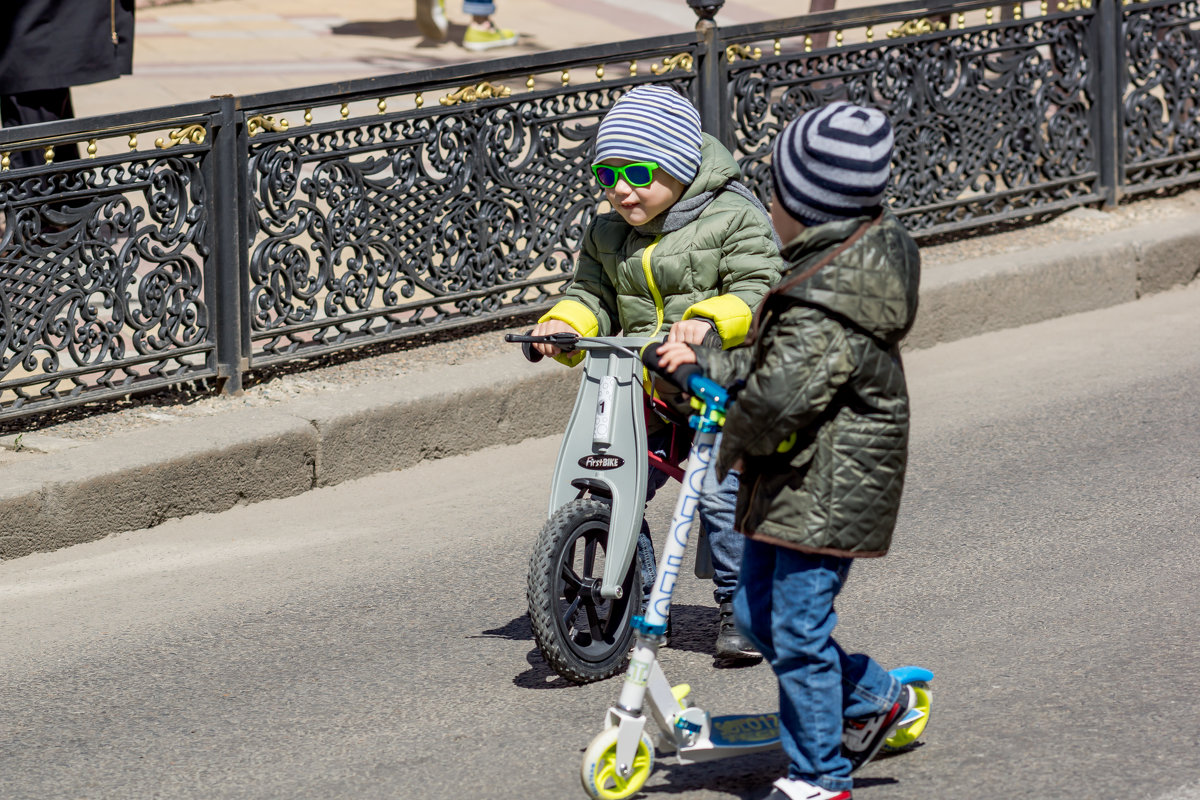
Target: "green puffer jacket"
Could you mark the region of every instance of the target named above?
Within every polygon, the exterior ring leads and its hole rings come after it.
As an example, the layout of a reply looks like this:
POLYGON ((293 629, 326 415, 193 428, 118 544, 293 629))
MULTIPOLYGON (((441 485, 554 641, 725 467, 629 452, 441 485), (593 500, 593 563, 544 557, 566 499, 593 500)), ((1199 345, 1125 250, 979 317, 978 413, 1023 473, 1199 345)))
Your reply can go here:
POLYGON ((751 537, 810 553, 860 557, 878 557, 888 552, 899 509, 907 456, 909 414, 907 390, 897 345, 913 324, 918 301, 919 252, 900 222, 886 210, 877 224, 865 217, 808 228, 782 250, 790 269, 760 308, 753 344, 729 352, 697 349, 698 360, 708 375, 725 386, 741 386, 726 421, 717 464, 721 477, 740 459, 743 463, 736 517, 736 529, 751 537), (793 280, 816 268, 817 272, 799 282, 793 280), (860 237, 838 253, 839 246, 856 236, 860 237))
POLYGON ((756 306, 779 277, 782 263, 766 211, 727 186, 741 177, 738 167, 728 150, 711 136, 703 135, 701 168, 676 205, 645 225, 633 228, 615 210, 598 216, 586 231, 573 282, 562 300, 538 321, 557 319, 567 323, 584 336, 611 335, 623 330, 627 336, 653 336, 678 321, 698 317, 712 321, 726 348, 744 340, 756 306), (690 209, 681 227, 672 229, 672 221, 681 218, 678 209, 690 209))

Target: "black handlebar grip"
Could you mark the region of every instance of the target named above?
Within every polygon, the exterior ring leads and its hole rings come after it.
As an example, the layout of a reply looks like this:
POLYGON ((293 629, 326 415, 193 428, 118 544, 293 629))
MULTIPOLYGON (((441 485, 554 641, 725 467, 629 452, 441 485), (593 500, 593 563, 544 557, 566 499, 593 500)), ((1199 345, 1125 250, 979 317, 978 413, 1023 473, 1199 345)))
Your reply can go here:
POLYGON ((533 348, 533 344, 529 342, 524 342, 522 345, 522 352, 524 356, 529 362, 534 363, 540 362, 544 357, 542 353, 533 348))
POLYGON ((688 382, 693 374, 704 374, 699 364, 684 364, 678 367, 673 373, 667 372, 660 366, 657 350, 661 343, 654 342, 647 346, 642 352, 642 361, 649 370, 683 391, 688 392, 688 382))
MULTIPOLYGON (((526 341, 521 341, 521 347, 523 356, 531 363, 536 363, 542 360, 543 355, 533 348, 533 343, 526 341)), ((504 339, 508 342, 513 342, 522 338, 511 334, 505 334, 504 339)), ((532 329, 523 335, 528 336, 532 335, 532 329)))

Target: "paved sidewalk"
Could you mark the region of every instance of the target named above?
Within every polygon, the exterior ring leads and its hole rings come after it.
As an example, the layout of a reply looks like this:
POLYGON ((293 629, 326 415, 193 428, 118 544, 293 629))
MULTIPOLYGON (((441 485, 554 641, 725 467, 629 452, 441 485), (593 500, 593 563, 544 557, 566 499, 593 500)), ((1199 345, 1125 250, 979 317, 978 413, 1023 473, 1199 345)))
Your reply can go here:
MULTIPOLYGON (((455 341, 329 366, 276 379, 234 397, 207 397, 188 404, 135 403, 119 411, 0 438, 0 559, 92 540, 116 532, 151 527, 175 516, 222 511, 234 505, 287 496, 419 462, 561 432, 573 402, 579 375, 552 362, 530 365, 496 331, 455 341)), ((908 347, 922 348, 991 331, 1118 304, 1194 282, 1200 270, 1200 190, 1174 198, 1145 201, 1107 213, 1082 208, 1035 228, 924 249, 921 307, 908 347)), ((1193 287, 1186 296, 1200 307, 1200 294, 1193 287)))
MULTIPOLYGON (((475 54, 460 45, 467 18, 461 11, 461 0, 447 0, 447 12, 451 25, 447 43, 425 41, 417 29, 413 0, 340 0, 220 0, 196 4, 186 3, 138 9, 136 16, 134 70, 131 76, 73 89, 76 113, 85 116, 196 101, 220 94, 249 94, 466 62, 691 31, 697 19, 684 0, 497 0, 496 22, 520 33, 519 45, 475 54)), ((731 25, 793 16, 807 11, 808 4, 781 0, 728 0, 717 17, 720 24, 731 25)), ((871 0, 839 0, 839 8, 875 5, 871 0)))

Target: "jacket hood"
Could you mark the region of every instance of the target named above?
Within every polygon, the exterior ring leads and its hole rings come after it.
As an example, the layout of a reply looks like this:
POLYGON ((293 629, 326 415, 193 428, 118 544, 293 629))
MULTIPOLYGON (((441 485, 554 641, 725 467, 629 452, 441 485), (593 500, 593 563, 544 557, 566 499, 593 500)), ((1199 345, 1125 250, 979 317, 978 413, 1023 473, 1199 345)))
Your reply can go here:
POLYGON ((687 187, 680 201, 688 200, 705 192, 715 192, 731 180, 740 180, 741 172, 730 151, 710 134, 702 134, 701 154, 702 158, 696 177, 687 187))
MULTIPOLYGON (((858 239, 812 276, 796 285, 782 289, 781 294, 809 305, 818 306, 847 321, 888 346, 898 343, 909 331, 916 316, 920 267, 917 247, 903 226, 890 210, 885 209, 878 223, 870 225, 858 239)), ((807 228, 783 248, 782 255, 789 268, 781 280, 781 287, 791 276, 800 274, 827 257, 872 218, 865 216, 807 228)))

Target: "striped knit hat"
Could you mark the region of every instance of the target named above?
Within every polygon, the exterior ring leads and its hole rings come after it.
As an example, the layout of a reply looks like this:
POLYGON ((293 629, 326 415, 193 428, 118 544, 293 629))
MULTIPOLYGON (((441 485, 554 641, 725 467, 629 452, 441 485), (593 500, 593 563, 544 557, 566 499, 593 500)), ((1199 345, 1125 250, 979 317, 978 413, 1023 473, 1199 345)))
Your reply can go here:
POLYGON ((781 202, 791 216, 809 226, 862 215, 880 206, 889 180, 894 141, 891 124, 881 111, 844 102, 837 102, 810 111, 788 125, 774 142, 772 174, 776 201, 781 202))
POLYGON ((611 158, 656 162, 669 174, 684 184, 690 184, 696 176, 701 162, 701 122, 699 114, 690 102, 670 87, 642 84, 620 98, 601 121, 596 139, 592 164, 611 158))

